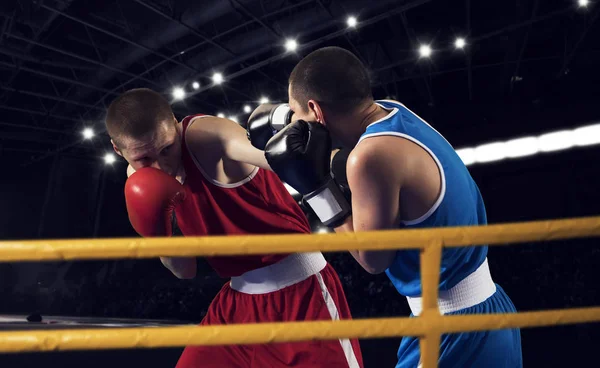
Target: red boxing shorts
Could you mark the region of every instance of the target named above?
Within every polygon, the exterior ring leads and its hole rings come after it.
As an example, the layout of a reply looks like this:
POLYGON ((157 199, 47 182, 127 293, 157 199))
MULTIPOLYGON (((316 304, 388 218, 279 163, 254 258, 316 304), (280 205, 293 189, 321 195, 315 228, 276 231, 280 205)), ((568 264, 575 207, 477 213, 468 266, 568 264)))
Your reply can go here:
MULTIPOLYGON (((321 253, 292 254, 276 264, 248 272, 239 277, 235 277, 221 289, 211 304, 201 325, 237 324, 246 323, 326 320, 352 319, 338 274, 326 261, 321 253)), ((341 339, 337 340, 266 344, 262 345, 203 346, 186 347, 178 362, 177 368, 220 368, 229 367, 233 368, 266 367, 272 368, 287 367, 338 367, 363 368, 363 363, 358 340, 341 339)))

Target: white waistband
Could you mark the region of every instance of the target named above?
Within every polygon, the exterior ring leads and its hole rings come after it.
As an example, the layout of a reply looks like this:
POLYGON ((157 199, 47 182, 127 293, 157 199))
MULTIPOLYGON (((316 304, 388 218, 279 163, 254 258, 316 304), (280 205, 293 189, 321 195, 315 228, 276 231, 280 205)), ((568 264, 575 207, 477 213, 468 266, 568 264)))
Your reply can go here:
MULTIPOLYGON (((438 301, 439 309, 441 314, 445 314, 458 311, 462 309, 468 308, 483 302, 494 294, 496 290, 496 286, 491 277, 487 257, 482 264, 472 273, 452 288, 448 290, 439 292, 438 301)), ((421 312, 422 308, 422 297, 407 297, 408 303, 414 316, 418 316, 421 312)))
POLYGON ((274 264, 247 272, 240 276, 231 278, 230 286, 235 290, 248 294, 263 294, 273 292, 307 279, 307 278, 320 272, 325 267, 327 263, 323 255, 319 251, 314 253, 303 253, 293 254, 274 264))

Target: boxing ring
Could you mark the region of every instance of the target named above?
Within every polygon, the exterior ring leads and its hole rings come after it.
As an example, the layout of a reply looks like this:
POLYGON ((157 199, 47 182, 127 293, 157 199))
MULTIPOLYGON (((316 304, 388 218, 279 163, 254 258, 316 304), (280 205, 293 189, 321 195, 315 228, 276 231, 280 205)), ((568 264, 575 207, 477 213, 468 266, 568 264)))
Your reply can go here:
POLYGON ((0 353, 109 349, 176 347, 199 345, 249 344, 349 338, 378 338, 402 336, 417 336, 420 340, 422 367, 427 368, 436 367, 441 335, 445 333, 550 326, 588 322, 600 322, 600 307, 565 309, 507 314, 446 316, 440 315, 437 304, 439 273, 442 249, 446 247, 458 247, 482 244, 496 246, 525 242, 535 242, 600 236, 600 217, 466 227, 378 231, 356 233, 189 237, 163 238, 136 238, 85 240, 0 241, 0 261, 56 261, 92 259, 151 258, 162 256, 205 256, 251 254, 308 252, 338 252, 350 249, 363 250, 420 249, 423 311, 419 317, 376 318, 345 321, 317 321, 204 326, 194 325, 80 329, 0 331, 0 353))

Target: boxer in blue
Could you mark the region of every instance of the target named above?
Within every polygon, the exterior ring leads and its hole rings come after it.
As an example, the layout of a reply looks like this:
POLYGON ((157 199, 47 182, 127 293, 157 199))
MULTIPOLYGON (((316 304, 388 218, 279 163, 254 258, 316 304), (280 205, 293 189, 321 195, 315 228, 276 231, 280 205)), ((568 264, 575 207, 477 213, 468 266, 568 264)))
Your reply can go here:
MULTIPOLYGON (((268 140, 264 148, 269 165, 282 179, 301 193, 305 201, 325 224, 339 231, 358 231, 480 225, 487 223, 485 206, 479 190, 467 169, 449 142, 426 122, 398 101, 373 101, 367 69, 353 54, 341 48, 327 47, 313 52, 300 61, 291 74, 289 89, 289 106, 293 112, 292 123, 268 140), (333 159, 333 178, 330 173, 331 136, 345 146, 333 159)), ((516 309, 504 290, 492 280, 487 259, 487 246, 443 249, 439 285, 439 311, 444 314, 514 313, 516 309)), ((518 368, 523 366, 519 329, 510 329, 442 335, 438 367, 444 368, 457 367, 518 368)), ((375 274, 385 272, 401 295, 405 296, 414 316, 418 316, 421 309, 421 291, 419 251, 351 251, 352 256, 368 273, 375 274)), ((420 361, 419 342, 417 337, 404 337, 399 348, 397 368, 417 368, 420 361)), ((262 135, 249 126, 250 139, 262 135)))

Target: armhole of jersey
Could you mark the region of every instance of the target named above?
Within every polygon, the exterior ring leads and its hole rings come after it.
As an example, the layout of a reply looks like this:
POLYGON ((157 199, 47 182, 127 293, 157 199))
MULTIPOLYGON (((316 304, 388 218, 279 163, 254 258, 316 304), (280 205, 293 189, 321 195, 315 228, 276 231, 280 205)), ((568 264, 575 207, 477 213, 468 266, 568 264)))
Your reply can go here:
MULTIPOLYGON (((426 121, 403 104, 397 101, 389 100, 377 100, 380 101, 390 103, 395 105, 399 105, 396 108, 400 107, 405 109, 434 131, 442 138, 452 147, 453 147, 447 139, 432 126, 426 121)), ((385 118, 380 120, 369 125, 370 126, 383 120, 387 118, 388 117, 385 118)), ((387 108, 386 107, 380 104, 376 102, 379 106, 380 106, 384 108, 387 108)))
POLYGON ((405 134, 389 131, 384 132, 374 133, 364 135, 360 138, 359 143, 365 139, 380 136, 394 136, 406 139, 418 145, 426 151, 434 160, 439 170, 441 178, 441 188, 440 193, 437 199, 430 209, 423 215, 416 219, 407 221, 400 221, 404 225, 416 225, 428 219, 440 206, 445 196, 446 190, 446 182, 444 170, 438 158, 425 144, 414 138, 405 134))
MULTIPOLYGON (((188 152, 194 163, 196 167, 200 172, 204 178, 212 184, 219 187, 226 188, 235 188, 247 183, 253 179, 257 174, 259 170, 259 167, 255 167, 255 168, 248 176, 237 182, 233 183, 223 183, 216 180, 210 177, 204 170, 200 164, 192 150, 189 147, 187 139, 184 139, 188 152)), ((211 116, 209 115, 204 115, 192 118, 189 122, 183 134, 187 134, 187 131, 196 120, 199 119, 211 116)))

